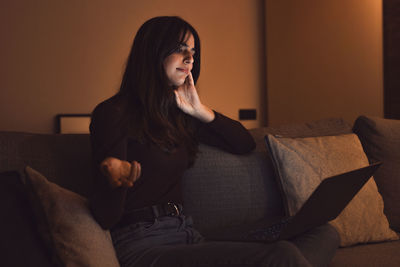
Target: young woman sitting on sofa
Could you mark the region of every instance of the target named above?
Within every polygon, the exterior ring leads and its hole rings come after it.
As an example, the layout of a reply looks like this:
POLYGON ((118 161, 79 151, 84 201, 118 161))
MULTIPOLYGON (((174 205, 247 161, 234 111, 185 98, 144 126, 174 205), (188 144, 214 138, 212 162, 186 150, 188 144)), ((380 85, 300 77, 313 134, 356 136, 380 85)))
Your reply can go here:
POLYGON ((281 241, 269 244, 253 243, 205 241, 201 234, 194 229, 191 217, 186 215, 182 206, 181 180, 183 172, 194 163, 199 142, 214 146, 229 152, 239 154, 248 153, 254 149, 255 144, 250 134, 239 122, 232 120, 202 104, 197 93, 195 85, 200 73, 200 41, 197 32, 190 24, 178 17, 155 17, 144 23, 136 34, 118 93, 98 105, 94 110, 90 127, 96 179, 95 192, 91 200, 91 209, 94 216, 102 227, 110 230, 118 258, 122 266, 184 266, 188 265, 221 266, 243 266, 297 266, 326 265, 333 255, 339 240, 333 239, 327 243, 324 237, 329 230, 325 225, 292 241, 281 241))

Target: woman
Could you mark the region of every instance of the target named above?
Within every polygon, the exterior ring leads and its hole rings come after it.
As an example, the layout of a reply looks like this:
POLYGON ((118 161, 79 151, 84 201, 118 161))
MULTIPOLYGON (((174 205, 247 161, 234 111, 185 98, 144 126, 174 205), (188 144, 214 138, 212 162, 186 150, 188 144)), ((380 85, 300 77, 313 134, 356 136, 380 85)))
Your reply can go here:
MULTIPOLYGON (((230 119, 202 104, 198 96, 195 85, 200 73, 200 42, 198 34, 190 24, 178 17, 156 17, 145 22, 137 32, 118 94, 99 104, 93 112, 90 129, 94 160, 96 180, 95 192, 91 200, 91 209, 94 216, 103 228, 110 229, 118 258, 122 266, 178 266, 182 265, 225 266, 233 265, 262 266, 281 265, 310 266, 310 260, 305 257, 308 251, 301 251, 294 243, 282 241, 272 244, 225 242, 205 242, 200 233, 193 228, 191 218, 185 216, 182 204, 181 179, 184 171, 194 163, 199 142, 218 147, 231 153, 242 154, 253 151, 255 144, 250 134, 239 122, 230 119)), ((333 244, 328 249, 324 259, 314 261, 321 264, 330 258, 337 244, 333 244)))

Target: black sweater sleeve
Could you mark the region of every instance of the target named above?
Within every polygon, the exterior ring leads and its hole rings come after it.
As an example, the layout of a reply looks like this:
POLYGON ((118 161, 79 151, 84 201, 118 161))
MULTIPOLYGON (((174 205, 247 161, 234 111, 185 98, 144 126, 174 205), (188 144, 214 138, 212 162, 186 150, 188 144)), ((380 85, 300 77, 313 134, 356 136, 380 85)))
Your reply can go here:
POLYGON ((114 157, 122 160, 126 160, 127 152, 126 138, 122 132, 119 123, 121 116, 119 109, 105 101, 96 107, 92 114, 90 128, 90 133, 95 179, 94 188, 94 192, 90 199, 90 207, 93 215, 99 224, 105 229, 110 228, 118 222, 122 215, 124 203, 126 198, 127 188, 112 188, 107 179, 100 171, 100 164, 106 157, 114 157))
MULTIPOLYGON (((90 207, 94 217, 103 228, 107 229, 111 228, 119 222, 123 214, 128 189, 124 188, 112 188, 107 179, 100 171, 99 165, 106 157, 114 157, 123 160, 127 160, 127 135, 122 131, 121 122, 122 114, 117 105, 106 101, 98 105, 93 112, 90 127, 90 133, 92 148, 95 178, 94 193, 90 199, 90 207)), ((215 119, 211 122, 205 124, 195 119, 196 127, 196 134, 198 141, 209 145, 218 147, 228 152, 236 154, 242 154, 247 153, 253 150, 255 146, 254 140, 247 130, 238 122, 228 118, 221 114, 215 112, 215 119)))
POLYGON ((256 145, 253 138, 248 131, 240 122, 231 119, 219 113, 214 111, 215 115, 215 119, 208 123, 204 123, 198 122, 197 131, 197 137, 199 142, 209 145, 221 148, 223 150, 235 154, 245 154, 250 152, 254 149, 256 145))

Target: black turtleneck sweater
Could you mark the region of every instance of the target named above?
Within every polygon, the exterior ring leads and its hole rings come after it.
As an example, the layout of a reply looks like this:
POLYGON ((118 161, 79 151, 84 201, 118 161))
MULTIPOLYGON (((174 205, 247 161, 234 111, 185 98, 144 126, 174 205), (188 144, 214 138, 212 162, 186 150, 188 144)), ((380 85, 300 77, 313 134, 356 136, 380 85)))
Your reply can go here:
MULTIPOLYGON (((94 164, 95 182, 94 193, 90 202, 92 213, 101 226, 106 229, 113 227, 120 221, 124 219, 124 215, 131 210, 153 205, 170 202, 177 203, 182 203, 181 181, 184 171, 189 167, 188 155, 185 147, 180 146, 173 152, 166 152, 152 144, 144 144, 131 136, 124 134, 118 122, 122 115, 118 105, 113 97, 99 104, 94 110, 90 126, 90 132, 94 164), (130 162, 135 160, 141 164, 141 175, 131 188, 113 188, 108 184, 108 180, 99 170, 99 164, 107 157, 113 157, 130 162)), ((195 137, 199 142, 220 148, 228 152, 236 154, 243 154, 252 151, 255 146, 254 140, 245 128, 237 121, 228 118, 219 113, 215 112, 215 118, 212 122, 203 123, 193 117, 196 126, 195 137)))

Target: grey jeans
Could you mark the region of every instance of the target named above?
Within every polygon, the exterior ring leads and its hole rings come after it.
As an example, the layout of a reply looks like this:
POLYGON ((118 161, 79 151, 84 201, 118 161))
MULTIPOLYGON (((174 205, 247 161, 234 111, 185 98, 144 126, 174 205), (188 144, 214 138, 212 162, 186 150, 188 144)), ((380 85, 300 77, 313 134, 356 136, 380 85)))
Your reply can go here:
POLYGON ((329 225, 321 226, 290 241, 280 241, 270 244, 246 242, 223 242, 205 241, 199 232, 194 229, 191 217, 179 216, 168 216, 159 218, 153 222, 145 222, 132 224, 124 227, 112 230, 111 234, 118 258, 122 267, 145 266, 208 266, 245 266, 249 267, 262 266, 327 266, 334 255, 339 243, 339 238, 335 229, 329 225))

